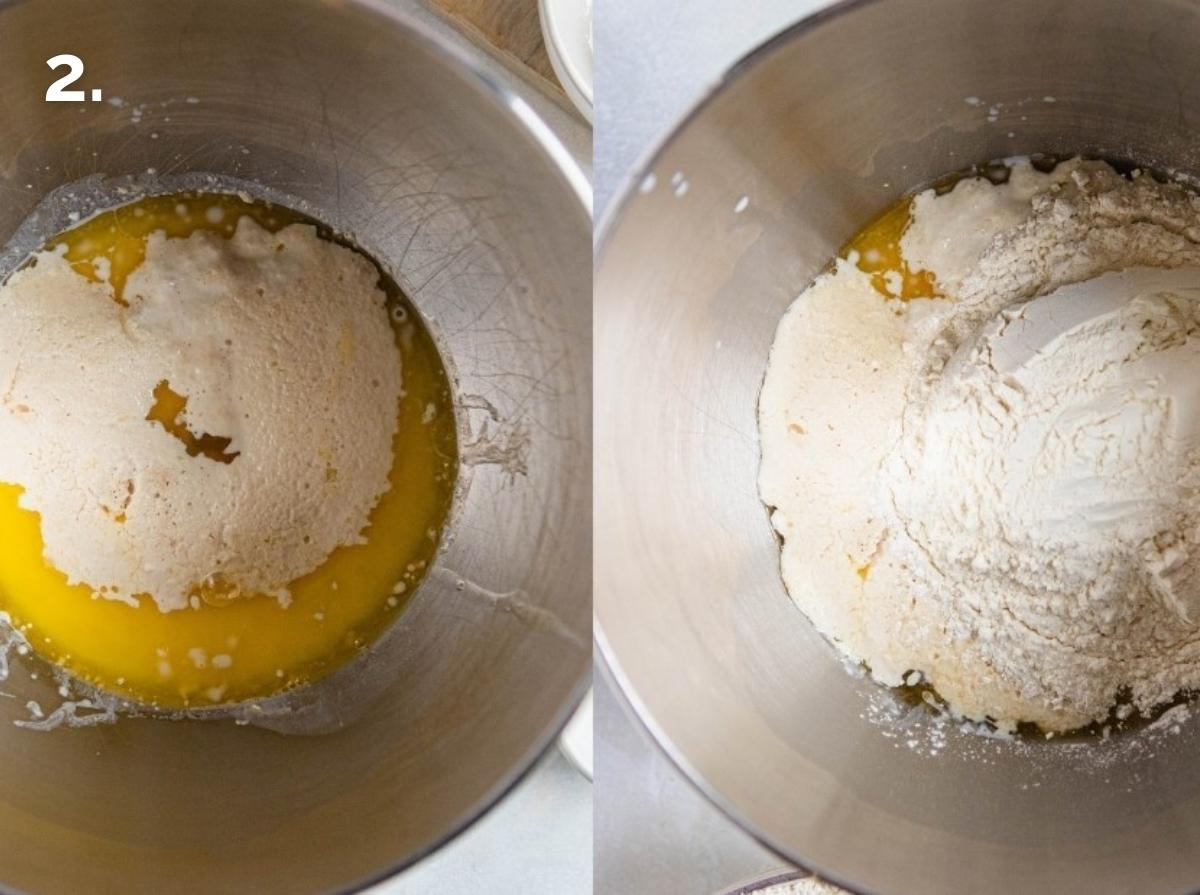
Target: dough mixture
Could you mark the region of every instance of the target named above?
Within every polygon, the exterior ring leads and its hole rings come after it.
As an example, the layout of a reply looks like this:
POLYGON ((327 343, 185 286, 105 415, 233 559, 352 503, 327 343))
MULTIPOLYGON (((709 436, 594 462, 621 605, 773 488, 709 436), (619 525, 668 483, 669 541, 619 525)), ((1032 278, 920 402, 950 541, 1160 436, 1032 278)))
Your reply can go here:
POLYGON ((149 236, 145 260, 128 278, 119 297, 110 284, 80 277, 62 252, 44 251, 0 289, 0 481, 23 485, 22 507, 41 513, 46 559, 74 583, 87 583, 107 597, 153 599, 164 612, 184 608, 205 589, 275 594, 286 603, 288 583, 317 567, 338 546, 360 542, 371 511, 388 486, 401 380, 400 361, 375 268, 360 255, 318 238, 313 228, 295 224, 274 235, 244 216, 230 239, 201 230, 184 239, 169 239, 161 230, 149 236), (154 420, 154 407, 173 402, 176 413, 154 420))
POLYGON ((327 238, 298 213, 235 195, 189 193, 147 198, 99 215, 58 236, 0 287, 0 607, 38 651, 94 685, 166 707, 256 698, 314 679, 347 659, 386 626, 433 557, 452 494, 456 451, 448 382, 431 338, 371 260, 327 238))
POLYGON ((1026 721, 1056 732, 1152 709, 1200 685, 1200 201, 1190 190, 1143 175, 1122 176, 1104 163, 1072 160, 1046 173, 1021 160, 1008 163, 1003 184, 971 176, 945 192, 924 191, 889 216, 895 238, 885 244, 862 239, 795 301, 779 325, 760 402, 761 494, 784 541, 781 569, 789 592, 818 628, 884 685, 927 683, 961 715, 1007 728, 1026 721))

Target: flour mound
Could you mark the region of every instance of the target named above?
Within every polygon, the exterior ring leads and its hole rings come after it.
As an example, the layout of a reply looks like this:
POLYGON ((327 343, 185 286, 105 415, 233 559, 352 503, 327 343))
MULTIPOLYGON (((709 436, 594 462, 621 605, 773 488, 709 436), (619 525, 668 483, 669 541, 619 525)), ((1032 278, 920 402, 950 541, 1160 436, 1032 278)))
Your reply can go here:
POLYGON ((910 267, 933 272, 944 298, 884 303, 854 266, 844 262, 800 296, 780 325, 759 407, 763 454, 759 488, 785 541, 782 567, 789 592, 822 631, 884 683, 895 685, 918 670, 961 715, 1008 725, 1027 720, 1058 731, 1105 719, 1119 697, 1146 711, 1200 685, 1200 204, 1192 192, 1145 177, 1124 178, 1102 163, 1071 161, 1045 175, 1017 162, 1006 185, 966 179, 945 195, 918 196, 901 246, 910 267))
POLYGON ((148 238, 145 261, 126 280, 122 307, 108 283, 87 281, 58 252, 44 251, 0 288, 0 482, 22 487, 21 507, 40 513, 46 560, 75 584, 85 584, 105 597, 129 600, 149 595, 164 612, 185 607, 198 587, 217 585, 223 594, 269 593, 287 602, 287 584, 320 566, 336 547, 362 542, 371 510, 388 487, 401 384, 400 359, 376 270, 364 257, 320 238, 312 226, 292 225, 273 235, 244 216, 229 240, 205 231, 175 240, 158 231, 148 238), (148 416, 163 385, 188 402, 179 422, 189 433, 223 438, 220 454, 204 454, 148 416))
POLYGON ((812 876, 775 884, 759 890, 753 890, 759 895, 847 895, 845 890, 812 876))

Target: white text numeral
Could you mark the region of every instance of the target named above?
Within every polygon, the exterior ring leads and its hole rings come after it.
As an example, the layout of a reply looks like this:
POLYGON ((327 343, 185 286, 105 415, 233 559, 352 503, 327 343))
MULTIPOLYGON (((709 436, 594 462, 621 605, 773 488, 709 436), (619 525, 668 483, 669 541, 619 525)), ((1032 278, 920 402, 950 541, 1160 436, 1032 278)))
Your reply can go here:
POLYGON ((46 92, 45 99, 49 102, 62 102, 85 101, 86 97, 84 90, 67 90, 63 89, 80 78, 84 71, 84 64, 80 58, 72 54, 59 54, 47 60, 47 65, 53 70, 65 65, 69 67, 69 72, 51 84, 46 92))

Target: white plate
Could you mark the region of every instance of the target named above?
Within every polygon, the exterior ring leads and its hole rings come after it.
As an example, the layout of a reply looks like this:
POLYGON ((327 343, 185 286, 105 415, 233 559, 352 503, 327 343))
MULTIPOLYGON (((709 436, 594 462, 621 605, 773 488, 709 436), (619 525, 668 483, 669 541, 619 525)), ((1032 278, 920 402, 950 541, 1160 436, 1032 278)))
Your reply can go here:
POLYGON ((592 0, 540 0, 539 5, 542 30, 549 57, 555 72, 567 95, 588 121, 592 121, 593 89, 593 57, 591 12, 592 0))

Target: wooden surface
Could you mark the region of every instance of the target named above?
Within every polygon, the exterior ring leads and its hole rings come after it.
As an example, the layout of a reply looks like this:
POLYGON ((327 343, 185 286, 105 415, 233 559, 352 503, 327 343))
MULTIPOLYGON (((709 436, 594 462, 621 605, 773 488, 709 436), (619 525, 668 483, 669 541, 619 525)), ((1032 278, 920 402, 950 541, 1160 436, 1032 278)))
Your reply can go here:
POLYGON ((472 39, 492 47, 509 66, 542 83, 538 85, 560 96, 564 96, 547 55, 542 36, 537 0, 428 0, 429 4, 440 12, 472 39))

